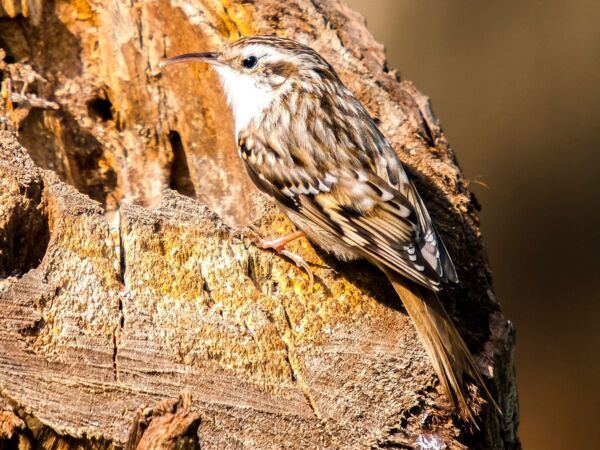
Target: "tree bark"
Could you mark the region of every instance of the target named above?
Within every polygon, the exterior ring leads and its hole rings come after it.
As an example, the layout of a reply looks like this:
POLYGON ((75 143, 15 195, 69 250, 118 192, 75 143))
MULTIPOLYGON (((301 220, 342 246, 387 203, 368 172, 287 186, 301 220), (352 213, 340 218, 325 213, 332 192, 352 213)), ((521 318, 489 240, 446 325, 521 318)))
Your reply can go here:
POLYGON ((514 332, 495 299, 478 225, 478 206, 426 98, 386 64, 383 49, 367 31, 363 19, 337 0, 250 1, 170 0, 127 2, 8 0, 0 2, 0 47, 4 48, 0 160, 0 445, 21 443, 22 448, 116 448, 150 444, 160 427, 179 433, 184 446, 210 448, 518 448, 518 408, 513 362, 514 332), (366 263, 341 264, 302 241, 291 247, 312 264, 317 283, 311 288, 306 274, 285 259, 261 250, 233 230, 253 222, 265 236, 291 231, 290 223, 254 190, 236 157, 230 114, 215 76, 203 65, 191 65, 159 75, 156 68, 161 58, 185 52, 213 50, 243 35, 272 33, 306 42, 328 59, 377 120, 412 175, 457 266, 460 283, 444 290, 441 298, 455 320, 504 412, 501 417, 484 408, 479 431, 469 432, 449 407, 414 329, 385 277, 366 263), (184 390, 194 397, 178 410, 174 402, 184 390), (158 403, 154 416, 139 412, 158 403), (133 417, 154 417, 142 427, 133 417))

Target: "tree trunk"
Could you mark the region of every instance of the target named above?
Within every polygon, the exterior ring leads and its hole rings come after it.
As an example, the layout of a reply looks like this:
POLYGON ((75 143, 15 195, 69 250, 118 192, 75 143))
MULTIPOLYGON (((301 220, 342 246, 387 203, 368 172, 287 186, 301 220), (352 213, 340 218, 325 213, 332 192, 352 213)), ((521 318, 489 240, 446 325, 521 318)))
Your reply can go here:
POLYGON ((21 448, 105 448, 162 444, 142 433, 178 429, 186 448, 383 448, 519 448, 517 398, 513 364, 514 332, 495 299, 478 226, 477 205, 425 97, 386 65, 383 49, 367 31, 363 19, 337 0, 153 1, 127 2, 4 0, 0 3, 0 47, 4 48, 0 160, 0 445, 20 442, 21 448), (305 273, 283 258, 256 248, 248 237, 231 232, 253 222, 265 236, 290 231, 290 223, 254 190, 236 156, 230 114, 215 76, 203 65, 181 66, 160 76, 156 69, 161 58, 185 52, 214 50, 242 35, 273 33, 303 41, 321 53, 369 109, 411 173, 457 266, 461 283, 443 290, 442 297, 499 401, 503 416, 484 408, 479 431, 470 432, 449 407, 412 325, 384 276, 366 263, 341 264, 301 240, 290 248, 312 263, 316 283, 311 287, 305 273), (188 392, 185 402, 174 403, 182 390, 188 392), (139 409, 160 403, 154 410, 139 409), (170 427, 176 415, 181 421, 170 427))

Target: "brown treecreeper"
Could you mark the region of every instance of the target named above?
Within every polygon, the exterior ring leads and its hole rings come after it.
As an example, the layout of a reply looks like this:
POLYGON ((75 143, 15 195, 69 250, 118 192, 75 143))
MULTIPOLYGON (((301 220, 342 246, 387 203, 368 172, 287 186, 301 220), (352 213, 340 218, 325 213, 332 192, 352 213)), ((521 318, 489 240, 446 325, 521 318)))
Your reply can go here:
POLYGON ((454 266, 444 245, 434 227, 424 204, 396 154, 362 104, 341 81, 332 66, 311 48, 294 41, 277 37, 256 36, 239 39, 219 52, 189 53, 163 61, 160 68, 171 64, 196 61, 210 64, 219 76, 233 112, 238 150, 250 177, 259 189, 273 199, 300 231, 276 240, 263 242, 263 246, 281 252, 289 241, 303 236, 341 260, 366 259, 380 268, 388 277, 413 321, 446 394, 463 419, 476 426, 475 413, 469 402, 469 384, 477 385, 486 400, 498 409, 479 372, 467 347, 436 294, 445 283, 458 281, 454 266))

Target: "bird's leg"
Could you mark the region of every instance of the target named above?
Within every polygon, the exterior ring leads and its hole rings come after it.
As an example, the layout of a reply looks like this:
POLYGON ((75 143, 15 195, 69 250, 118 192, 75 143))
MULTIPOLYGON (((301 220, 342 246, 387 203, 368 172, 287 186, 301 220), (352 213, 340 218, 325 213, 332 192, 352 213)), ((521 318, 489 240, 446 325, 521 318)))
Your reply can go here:
POLYGON ((272 239, 260 239, 257 243, 258 246, 264 249, 272 249, 277 253, 281 253, 285 250, 285 246, 289 243, 293 241, 302 237, 305 237, 305 233, 302 231, 298 231, 278 238, 272 239))
POLYGON ((314 284, 314 276, 310 268, 305 260, 301 256, 290 251, 285 248, 286 245, 295 240, 305 236, 304 231, 298 231, 278 238, 270 239, 265 239, 260 236, 255 226, 250 226, 249 228, 254 235, 253 241, 260 249, 271 250, 278 254, 286 257, 299 267, 305 270, 309 278, 309 285, 311 289, 314 284))
POLYGON ((259 239, 257 244, 260 248, 272 250, 279 254, 284 256, 291 260, 299 267, 305 270, 309 278, 309 286, 311 289, 314 284, 314 277, 312 271, 305 260, 301 256, 290 251, 284 248, 286 245, 295 240, 306 236, 303 231, 298 231, 278 238, 270 239, 259 239))

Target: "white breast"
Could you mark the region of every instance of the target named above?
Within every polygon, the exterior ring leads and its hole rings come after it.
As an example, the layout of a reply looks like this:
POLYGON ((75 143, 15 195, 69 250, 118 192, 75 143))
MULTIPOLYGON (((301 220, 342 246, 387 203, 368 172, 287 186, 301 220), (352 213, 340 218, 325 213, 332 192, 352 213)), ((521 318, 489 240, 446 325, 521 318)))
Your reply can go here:
POLYGON ((266 106, 270 104, 274 97, 273 91, 269 87, 257 85, 252 77, 248 75, 236 72, 225 66, 213 66, 219 76, 229 103, 232 109, 235 125, 235 137, 237 138, 239 132, 247 126, 252 119, 260 115, 266 106))

